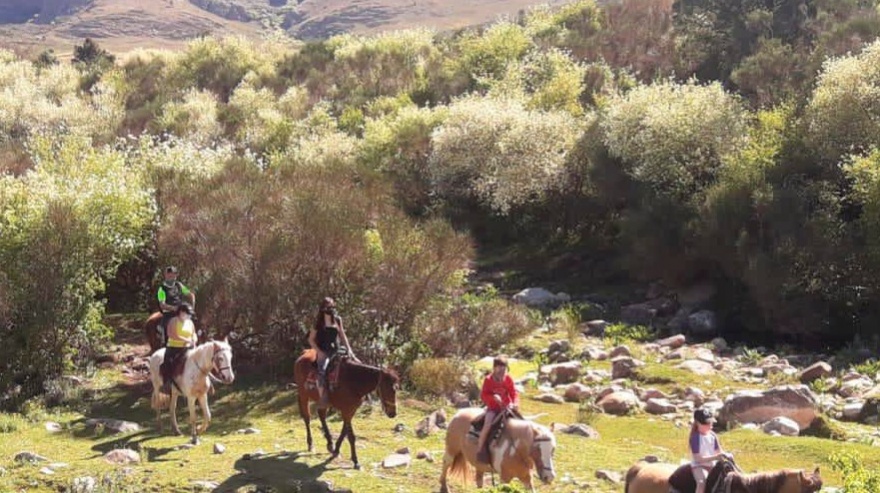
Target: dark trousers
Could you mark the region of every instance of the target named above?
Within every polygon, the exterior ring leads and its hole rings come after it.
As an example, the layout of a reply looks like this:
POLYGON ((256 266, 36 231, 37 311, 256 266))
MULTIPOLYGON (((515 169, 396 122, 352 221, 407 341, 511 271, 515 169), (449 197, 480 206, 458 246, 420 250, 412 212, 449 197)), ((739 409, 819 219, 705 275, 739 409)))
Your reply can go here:
POLYGON ((166 347, 163 363, 160 366, 160 373, 163 378, 163 381, 167 383, 171 380, 171 374, 177 362, 183 357, 184 357, 188 348, 184 348, 166 347))

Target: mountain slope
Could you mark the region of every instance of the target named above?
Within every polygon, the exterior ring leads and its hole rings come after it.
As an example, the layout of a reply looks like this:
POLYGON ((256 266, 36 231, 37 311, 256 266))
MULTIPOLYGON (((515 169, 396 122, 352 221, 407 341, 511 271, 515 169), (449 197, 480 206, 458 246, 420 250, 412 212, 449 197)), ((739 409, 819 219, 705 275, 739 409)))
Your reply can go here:
MULTIPOLYGON (((464 27, 491 21, 505 15, 511 16, 534 4, 536 0, 229 0, 0 0, 0 46, 31 55, 48 47, 65 54, 86 37, 92 37, 111 51, 118 52, 140 47, 172 48, 182 46, 188 40, 204 34, 220 34, 256 36, 270 28, 283 28, 299 39, 321 38, 344 32, 365 33, 422 26, 443 30, 464 27)), ((551 0, 550 4, 561 4, 563 0, 551 0)))

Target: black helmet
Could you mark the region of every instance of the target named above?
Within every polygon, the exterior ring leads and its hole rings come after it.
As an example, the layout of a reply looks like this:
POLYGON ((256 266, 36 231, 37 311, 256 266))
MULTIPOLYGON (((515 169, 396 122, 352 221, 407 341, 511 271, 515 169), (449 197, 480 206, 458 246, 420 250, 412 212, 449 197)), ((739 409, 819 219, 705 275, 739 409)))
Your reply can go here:
POLYGON ((185 312, 191 315, 193 314, 193 308, 189 303, 185 302, 179 305, 177 309, 177 313, 180 314, 181 312, 185 312))
POLYGON ((178 269, 174 266, 169 266, 165 268, 165 273, 178 273, 178 269))

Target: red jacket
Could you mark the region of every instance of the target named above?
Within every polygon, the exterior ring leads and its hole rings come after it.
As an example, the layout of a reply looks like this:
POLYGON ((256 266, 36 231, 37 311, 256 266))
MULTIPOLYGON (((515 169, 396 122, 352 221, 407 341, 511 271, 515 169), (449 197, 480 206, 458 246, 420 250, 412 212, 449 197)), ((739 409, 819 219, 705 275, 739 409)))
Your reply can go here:
POLYGON ((497 382, 490 373, 484 381, 482 388, 481 397, 483 401, 490 410, 496 411, 500 411, 512 404, 517 405, 519 402, 519 397, 514 385, 513 381, 509 374, 506 374, 502 382, 497 382), (502 406, 498 405, 493 396, 496 394, 502 398, 502 406))

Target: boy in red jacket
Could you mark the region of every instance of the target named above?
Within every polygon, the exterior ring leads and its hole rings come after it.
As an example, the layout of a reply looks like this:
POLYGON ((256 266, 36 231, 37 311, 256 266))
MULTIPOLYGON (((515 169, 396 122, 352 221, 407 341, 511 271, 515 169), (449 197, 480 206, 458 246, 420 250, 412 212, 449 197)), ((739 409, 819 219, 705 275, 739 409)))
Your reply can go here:
POLYGON ((500 355, 494 359, 492 373, 484 380, 481 393, 482 400, 487 407, 484 424, 479 438, 477 460, 484 463, 489 463, 489 457, 488 448, 486 443, 491 425, 499 414, 509 407, 518 411, 519 403, 519 397, 511 377, 507 374, 508 364, 506 357, 500 355))

